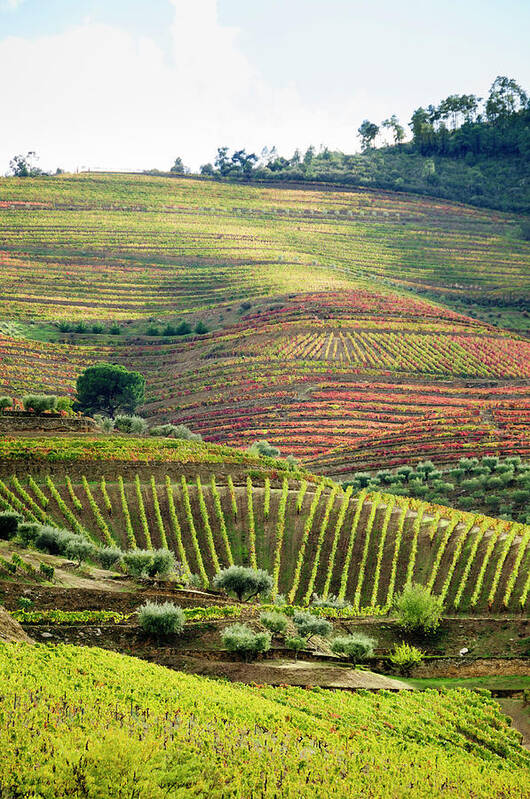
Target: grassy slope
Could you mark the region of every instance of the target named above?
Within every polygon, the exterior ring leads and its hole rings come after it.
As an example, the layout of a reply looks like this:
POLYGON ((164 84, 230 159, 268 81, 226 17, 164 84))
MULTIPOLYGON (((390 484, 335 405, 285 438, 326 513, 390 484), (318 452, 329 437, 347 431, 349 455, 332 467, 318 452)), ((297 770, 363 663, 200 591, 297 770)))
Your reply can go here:
POLYGON ((89 797, 113 795, 118 788, 143 799, 177 795, 183 797, 285 796, 321 797, 331 792, 338 797, 370 793, 375 797, 415 797, 447 795, 482 797, 524 797, 528 778, 528 757, 492 701, 464 692, 385 695, 381 694, 348 695, 297 689, 246 688, 181 674, 112 653, 64 646, 7 645, 0 648, 3 700, 0 713, 8 715, 9 723, 0 726, 3 761, 0 786, 5 797, 23 794, 47 797, 80 793, 89 797))

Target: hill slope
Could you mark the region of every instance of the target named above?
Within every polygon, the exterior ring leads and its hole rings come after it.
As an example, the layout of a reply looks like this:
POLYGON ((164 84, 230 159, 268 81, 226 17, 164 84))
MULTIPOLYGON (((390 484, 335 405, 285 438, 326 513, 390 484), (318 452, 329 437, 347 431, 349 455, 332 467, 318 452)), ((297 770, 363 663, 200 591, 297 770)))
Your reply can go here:
MULTIPOLYGON (((332 593, 350 602, 356 610, 373 607, 391 608, 395 595, 411 580, 423 583, 442 596, 450 612, 481 613, 488 609, 517 611, 526 609, 530 592, 530 527, 377 491, 353 493, 332 483, 246 460, 235 452, 231 462, 228 448, 219 449, 225 459, 216 462, 211 456, 218 448, 195 444, 195 457, 190 459, 186 447, 172 449, 173 461, 142 464, 135 460, 115 459, 89 461, 90 442, 48 438, 46 449, 36 438, 13 440, 9 461, 9 440, 4 444, 2 473, 13 476, 0 481, 0 507, 21 512, 28 520, 72 528, 102 544, 118 545, 123 548, 170 546, 186 571, 198 574, 205 587, 220 569, 234 563, 264 568, 274 576, 274 593, 284 593, 290 602, 309 603, 314 593, 326 597, 332 593)), ((135 439, 130 439, 130 452, 135 453, 135 439)))
POLYGON ((81 175, 52 178, 0 180, 1 257, 0 320, 0 390, 17 395, 36 389, 62 393, 72 391, 76 375, 88 364, 102 359, 137 368, 148 377, 145 413, 151 419, 184 422, 208 439, 242 446, 266 436, 285 452, 311 458, 343 445, 366 448, 369 442, 441 419, 452 430, 457 458, 460 428, 472 430, 490 451, 523 452, 527 441, 530 343, 502 325, 524 331, 530 244, 519 239, 517 217, 391 192, 280 189, 148 176, 81 175), (206 335, 159 335, 181 321, 206 323, 206 335), (475 318, 453 310, 473 303, 475 318), (111 335, 112 324, 120 326, 120 335, 111 335))
POLYGON ((80 793, 91 796, 115 795, 117 788, 141 799, 159 799, 171 795, 182 797, 298 796, 311 797, 364 795, 402 797, 442 796, 451 793, 463 797, 525 796, 530 759, 492 700, 464 691, 386 694, 329 692, 235 686, 179 673, 110 652, 64 646, 0 645, 0 672, 2 679, 4 712, 9 713, 9 725, 1 725, 0 738, 3 755, 0 789, 5 797, 33 793, 47 797, 80 793))

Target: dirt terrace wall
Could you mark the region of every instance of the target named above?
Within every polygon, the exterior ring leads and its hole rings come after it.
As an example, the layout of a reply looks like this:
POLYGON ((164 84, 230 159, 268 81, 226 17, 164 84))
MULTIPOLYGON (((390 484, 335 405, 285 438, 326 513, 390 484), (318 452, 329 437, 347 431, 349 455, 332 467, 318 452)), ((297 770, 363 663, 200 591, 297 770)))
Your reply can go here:
POLYGON ((442 658, 434 660, 426 660, 412 671, 410 676, 414 678, 461 678, 503 676, 530 676, 530 660, 521 658, 487 658, 475 659, 463 657, 459 659, 453 658, 442 658))
POLYGON ((28 413, 20 412, 20 413, 9 415, 0 415, 0 433, 17 433, 30 432, 34 433, 47 432, 69 432, 76 433, 97 432, 98 428, 94 420, 84 417, 48 416, 38 416, 32 413, 28 413))
MULTIPOLYGON (((180 480, 181 475, 193 480, 199 475, 203 482, 209 481, 213 473, 221 484, 224 476, 231 475, 235 484, 245 484, 248 474, 262 473, 264 477, 271 474, 270 468, 257 465, 220 462, 187 463, 159 461, 148 463, 115 460, 89 461, 46 461, 26 459, 0 461, 0 478, 4 479, 14 475, 24 479, 30 473, 37 481, 51 475, 54 479, 63 479, 68 475, 74 482, 84 475, 88 481, 99 480, 103 477, 112 483, 120 474, 125 482, 133 482, 137 473, 142 480, 154 477, 157 483, 164 483, 167 474, 175 481, 180 480)), ((271 488, 281 488, 283 476, 279 471, 276 477, 271 477, 271 488)), ((289 485, 292 490, 298 490, 300 481, 295 478, 289 478, 289 485)))

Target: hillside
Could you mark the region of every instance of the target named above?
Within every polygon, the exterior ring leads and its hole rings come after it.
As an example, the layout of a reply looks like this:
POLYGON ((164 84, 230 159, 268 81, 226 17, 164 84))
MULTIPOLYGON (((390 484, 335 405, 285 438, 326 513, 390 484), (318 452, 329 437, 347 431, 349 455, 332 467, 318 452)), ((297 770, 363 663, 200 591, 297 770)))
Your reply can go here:
POLYGON ((63 646, 1 645, 0 667, 5 713, 9 713, 9 725, 1 725, 0 737, 3 759, 0 787, 3 795, 74 796, 82 785, 86 795, 114 795, 117 788, 141 799, 158 799, 170 795, 184 797, 294 796, 321 797, 330 793, 340 798, 370 791, 376 796, 420 797, 458 792, 459 797, 525 796, 529 759, 494 702, 466 691, 384 694, 364 692, 358 695, 316 690, 235 686, 175 672, 114 653, 63 646))
POLYGON ((387 438, 410 454, 420 447, 425 430, 443 429, 443 457, 495 452, 528 454, 529 341, 522 335, 529 329, 526 305, 530 244, 520 239, 518 217, 400 193, 272 188, 150 176, 84 175, 0 180, 2 285, 0 289, 1 391, 19 396, 30 390, 71 393, 77 374, 88 364, 104 359, 136 368, 148 377, 145 415, 151 420, 183 422, 208 440, 243 447, 262 437, 300 458, 324 457, 337 447, 360 451, 359 468, 378 450, 377 468, 389 457, 387 438), (181 321, 190 322, 192 334, 174 335, 181 321), (192 330, 200 320, 210 332, 199 335, 192 330))
POLYGON ((68 527, 102 544, 131 548, 171 547, 186 573, 195 573, 206 588, 219 569, 235 563, 265 569, 274 576, 273 594, 283 593, 290 602, 309 603, 314 595, 336 595, 350 602, 355 610, 392 607, 394 598, 411 579, 423 584, 442 596, 452 612, 524 611, 529 600, 530 526, 376 491, 353 493, 327 481, 250 463, 223 448, 223 460, 214 460, 218 448, 195 444, 195 457, 188 457, 189 446, 172 447, 173 461, 142 463, 138 456, 144 441, 127 440, 134 459, 117 458, 101 459, 100 441, 91 443, 96 459, 90 460, 90 440, 52 439, 19 438, 5 441, 1 450, 4 479, 0 480, 0 507, 17 511, 30 521, 68 527))

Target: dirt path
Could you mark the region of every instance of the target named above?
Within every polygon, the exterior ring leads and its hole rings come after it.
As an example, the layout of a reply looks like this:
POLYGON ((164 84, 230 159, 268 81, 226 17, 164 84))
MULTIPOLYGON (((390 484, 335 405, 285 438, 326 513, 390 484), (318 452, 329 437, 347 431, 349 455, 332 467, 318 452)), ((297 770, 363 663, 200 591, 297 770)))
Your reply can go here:
POLYGON ((513 727, 523 734, 523 747, 530 751, 530 713, 523 708, 523 701, 521 700, 507 698, 496 700, 504 713, 512 719, 513 727))

